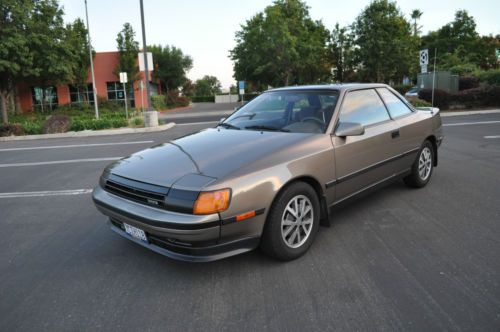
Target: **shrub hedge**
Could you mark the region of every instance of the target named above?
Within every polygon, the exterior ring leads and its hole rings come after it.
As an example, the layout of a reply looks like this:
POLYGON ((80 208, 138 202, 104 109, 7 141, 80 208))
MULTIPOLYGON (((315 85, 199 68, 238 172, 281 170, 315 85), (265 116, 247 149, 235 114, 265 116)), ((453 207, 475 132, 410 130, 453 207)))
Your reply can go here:
POLYGON ((479 80, 477 77, 471 76, 463 76, 459 77, 459 89, 460 91, 470 89, 477 88, 479 85, 479 80))
POLYGON ((415 97, 412 97, 407 99, 414 107, 430 107, 431 105, 430 103, 426 101, 415 97))
MULTIPOLYGON (((434 106, 437 107, 441 109, 448 109, 450 104, 450 93, 447 92, 443 90, 437 89, 435 89, 434 94, 434 106)), ((420 90, 418 95, 420 100, 421 99, 430 103, 432 102, 432 89, 424 89, 420 90)))
MULTIPOLYGON (((496 107, 500 106, 500 86, 493 86, 487 85, 479 87, 461 91, 457 93, 453 94, 448 93, 442 90, 435 90, 434 101, 434 105, 442 109, 448 109, 451 103, 463 105, 468 108, 485 107, 496 107)), ((419 91, 419 98, 429 102, 432 100, 432 89, 424 89, 419 91)))
POLYGON ((500 86, 500 69, 496 69, 494 70, 482 71, 477 73, 476 75, 481 83, 485 83, 491 85, 500 86))
POLYGON ((487 107, 500 106, 500 86, 483 86, 485 87, 480 87, 461 91, 453 96, 453 99, 458 103, 464 105, 468 108, 483 107, 487 107))
POLYGON ((215 102, 215 96, 193 96, 192 98, 191 96, 191 101, 195 103, 202 102, 215 102))

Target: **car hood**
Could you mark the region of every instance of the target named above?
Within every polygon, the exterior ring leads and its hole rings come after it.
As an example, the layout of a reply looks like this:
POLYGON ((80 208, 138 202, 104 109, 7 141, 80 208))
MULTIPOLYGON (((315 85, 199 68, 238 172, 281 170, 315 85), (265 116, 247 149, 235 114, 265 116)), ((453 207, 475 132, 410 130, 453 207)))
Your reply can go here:
POLYGON ((110 165, 107 171, 120 176, 140 181, 169 187, 174 186, 189 189, 199 188, 205 186, 216 179, 220 179, 249 164, 264 157, 296 144, 311 134, 242 130, 220 129, 208 129, 203 131, 180 138, 170 142, 154 146, 148 149, 133 154, 110 165))

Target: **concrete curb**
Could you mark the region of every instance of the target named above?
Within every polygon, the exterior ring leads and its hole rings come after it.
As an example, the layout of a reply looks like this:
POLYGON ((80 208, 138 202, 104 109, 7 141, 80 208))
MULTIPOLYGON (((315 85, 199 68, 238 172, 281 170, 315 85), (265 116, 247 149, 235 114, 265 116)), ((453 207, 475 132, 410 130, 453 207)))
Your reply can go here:
POLYGON ((167 130, 175 126, 175 123, 171 122, 164 125, 159 126, 155 127, 137 128, 130 128, 108 129, 95 131, 89 130, 75 132, 71 132, 56 134, 44 134, 36 135, 16 136, 0 137, 0 142, 7 141, 35 140, 40 139, 63 138, 85 137, 104 136, 127 134, 144 133, 157 132, 167 130))
POLYGON ((461 116, 471 115, 484 114, 496 114, 500 113, 500 110, 479 110, 475 111, 441 111, 440 113, 442 117, 461 116))
POLYGON ((165 119, 170 119, 191 118, 195 117, 212 116, 218 116, 216 115, 222 116, 231 114, 235 111, 231 110, 224 110, 220 111, 216 111, 196 112, 191 113, 189 112, 179 114, 165 113, 161 113, 158 118, 165 119))

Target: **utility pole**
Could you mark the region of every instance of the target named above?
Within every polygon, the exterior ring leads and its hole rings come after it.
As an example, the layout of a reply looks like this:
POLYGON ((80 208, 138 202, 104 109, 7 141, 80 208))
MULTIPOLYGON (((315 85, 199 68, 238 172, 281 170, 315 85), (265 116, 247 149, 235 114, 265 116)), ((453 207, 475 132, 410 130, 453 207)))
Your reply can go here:
POLYGON ((147 110, 148 112, 152 111, 151 102, 150 90, 149 77, 149 71, 147 57, 147 47, 145 29, 144 11, 143 6, 143 0, 140 0, 141 23, 142 27, 143 49, 143 53, 145 68, 146 89, 147 95, 148 106, 147 110))
POLYGON ((86 19, 87 27, 87 33, 89 48, 90 65, 91 69, 92 82, 93 94, 95 110, 95 115, 96 119, 99 119, 99 115, 98 104, 96 89, 95 78, 93 62, 92 48, 91 44, 90 31, 88 15, 87 2, 87 0, 84 0, 85 4, 86 19))
POLYGON ((432 93, 432 100, 431 105, 433 108, 434 104, 434 95, 435 85, 436 67, 437 49, 436 47, 435 49, 434 65, 433 68, 433 76, 432 93))

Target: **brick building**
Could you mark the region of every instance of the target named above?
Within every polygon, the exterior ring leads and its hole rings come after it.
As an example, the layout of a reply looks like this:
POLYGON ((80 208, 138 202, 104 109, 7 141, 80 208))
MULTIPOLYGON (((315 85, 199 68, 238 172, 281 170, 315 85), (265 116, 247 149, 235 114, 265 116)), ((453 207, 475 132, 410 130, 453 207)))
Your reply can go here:
MULTIPOLYGON (((73 85, 59 85, 47 86, 43 88, 31 85, 21 84, 18 86, 18 90, 20 105, 24 113, 35 109, 40 109, 44 99, 43 107, 48 108, 53 108, 59 105, 64 105, 72 103, 82 103, 88 100, 93 104, 92 79, 89 71, 86 90, 80 91, 73 85)), ((119 81, 119 78, 113 73, 119 60, 119 52, 101 52, 95 54, 94 61, 94 68, 97 94, 99 98, 108 100, 123 101, 125 96, 123 86, 119 81)), ((139 80, 133 84, 127 83, 127 98, 130 102, 131 106, 136 108, 147 107, 147 96, 146 94, 144 72, 139 73, 143 84, 139 80), (141 85, 144 87, 142 90, 141 85)), ((157 84, 150 82, 152 94, 156 94, 159 88, 157 84)))

